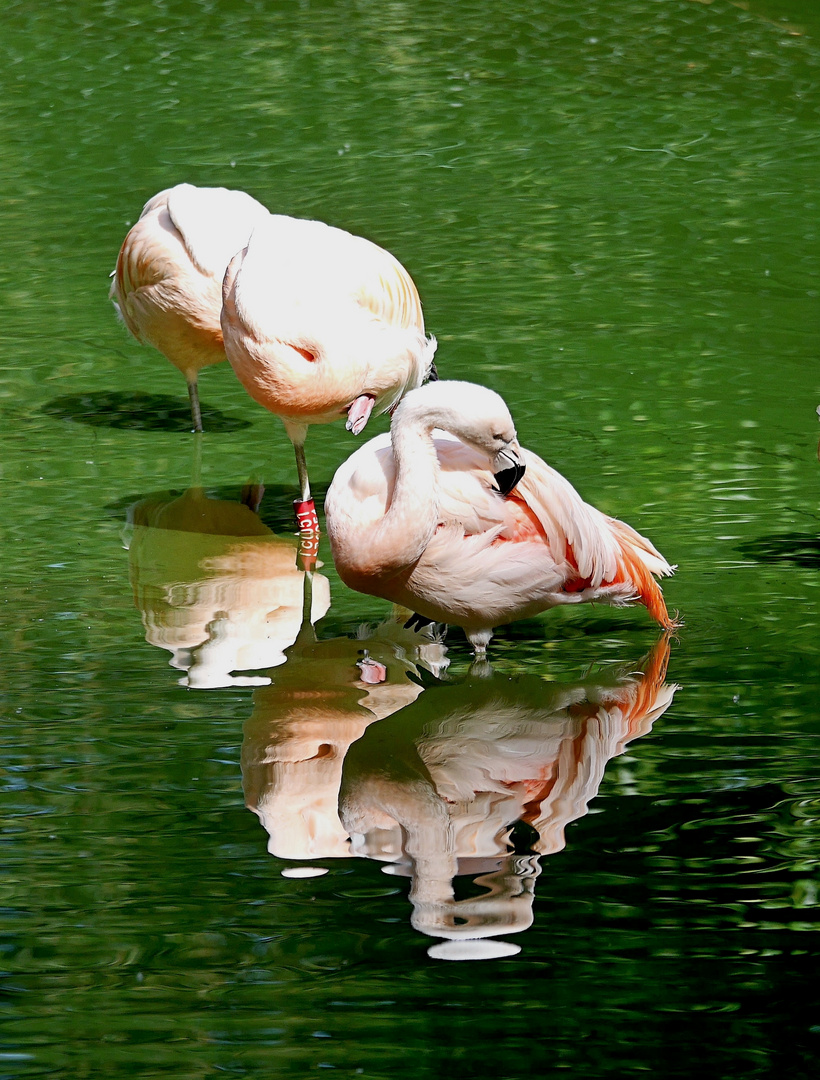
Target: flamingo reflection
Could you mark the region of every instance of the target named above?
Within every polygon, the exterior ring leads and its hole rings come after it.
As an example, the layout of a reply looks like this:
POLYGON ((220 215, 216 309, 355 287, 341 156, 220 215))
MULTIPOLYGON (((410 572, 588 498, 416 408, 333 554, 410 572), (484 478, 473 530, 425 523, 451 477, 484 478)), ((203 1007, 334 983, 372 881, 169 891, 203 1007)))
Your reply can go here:
MULTIPOLYGON (((608 762, 644 734, 670 705, 677 687, 665 681, 670 645, 665 635, 637 669, 617 677, 596 676, 573 683, 548 682, 533 674, 514 679, 493 675, 484 664, 464 682, 429 684, 425 692, 388 654, 381 698, 352 670, 352 646, 335 643, 324 655, 324 667, 316 676, 289 663, 275 677, 277 685, 255 693, 256 711, 246 727, 243 768, 247 804, 258 813, 270 835, 269 851, 284 859, 360 856, 382 862, 385 872, 411 878, 412 926, 441 941, 429 950, 432 956, 450 959, 481 958, 516 953, 519 946, 496 939, 529 928, 540 858, 563 849, 567 824, 584 816, 600 785, 608 762), (480 894, 457 899, 456 879, 472 878, 480 894)), ((381 662, 387 654, 374 642, 367 642, 368 658, 381 662)), ((319 658, 303 655, 307 665, 319 658)))
POLYGON ((323 617, 330 605, 329 583, 323 575, 305 572, 297 567, 298 538, 276 536, 246 504, 210 498, 202 487, 194 486, 178 497, 162 496, 144 499, 129 509, 129 557, 131 581, 136 604, 141 613, 148 643, 172 652, 170 665, 186 673, 180 684, 198 688, 267 684, 269 676, 234 674, 239 672, 273 668, 285 662, 285 650, 295 641, 303 620, 303 608, 312 623, 323 617))
POLYGON ((254 711, 245 725, 242 752, 242 771, 246 805, 256 813, 269 835, 269 853, 284 859, 312 859, 344 857, 354 854, 338 813, 338 796, 344 760, 349 747, 362 736, 369 725, 410 705, 422 691, 422 684, 413 678, 422 666, 438 675, 447 667, 446 649, 430 627, 418 632, 403 628, 409 612, 397 607, 390 618, 374 629, 362 626, 357 638, 341 637, 318 642, 306 632, 288 652, 288 662, 276 671, 272 684, 254 691, 254 711))

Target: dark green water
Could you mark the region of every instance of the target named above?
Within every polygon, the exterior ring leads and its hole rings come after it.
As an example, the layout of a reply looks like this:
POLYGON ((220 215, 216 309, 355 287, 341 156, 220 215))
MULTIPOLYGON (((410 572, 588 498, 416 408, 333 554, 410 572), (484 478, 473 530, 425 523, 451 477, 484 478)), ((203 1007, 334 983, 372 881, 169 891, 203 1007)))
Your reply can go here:
MULTIPOLYGON (((3 696, 2 1077, 308 1076, 321 1069, 375 1078, 583 1076, 815 1077, 820 1056, 820 731, 818 245, 820 14, 811 0, 462 3, 7 2, 0 17, 0 337, 0 514, 3 696), (326 561, 314 588, 315 635, 297 634, 303 581, 291 566, 288 506, 296 471, 282 427, 249 400, 226 364, 201 376, 206 432, 198 450, 189 432, 184 382, 164 358, 128 339, 107 302, 108 277, 125 231, 151 193, 180 181, 244 188, 277 212, 318 217, 372 238, 397 254, 418 282, 442 375, 483 381, 506 396, 523 442, 564 472, 591 502, 641 528, 680 569, 665 591, 686 622, 666 657, 645 612, 597 608, 555 613, 501 630, 492 645, 493 674, 473 672, 462 635, 404 658, 383 603, 346 591, 326 561), (509 955, 451 964, 438 955, 486 931, 509 955), (266 481, 259 522, 238 501, 250 476, 266 481), (387 666, 386 684, 361 682, 363 651, 387 666), (286 877, 296 866, 328 871, 322 877, 286 877)), ((311 476, 321 491, 355 442, 338 426, 310 432, 311 476)))

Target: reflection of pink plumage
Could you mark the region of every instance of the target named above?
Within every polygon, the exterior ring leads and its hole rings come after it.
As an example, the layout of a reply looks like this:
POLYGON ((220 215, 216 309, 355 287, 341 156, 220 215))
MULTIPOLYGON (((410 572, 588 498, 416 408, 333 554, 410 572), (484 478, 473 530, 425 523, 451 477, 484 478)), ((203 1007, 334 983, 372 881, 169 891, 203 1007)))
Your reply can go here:
POLYGON ((391 715, 414 701, 422 692, 418 667, 439 671, 447 667, 446 648, 429 632, 415 633, 401 628, 407 613, 400 612, 376 628, 361 627, 357 638, 336 638, 317 642, 304 635, 288 652, 287 663, 272 673, 273 685, 254 691, 254 712, 245 725, 242 752, 242 768, 246 805, 257 814, 269 835, 268 851, 282 859, 309 859, 350 856, 348 837, 338 818, 338 796, 345 754, 371 723, 391 715))
POLYGON ((642 603, 664 628, 673 626, 654 576, 669 575, 673 569, 648 540, 624 523, 607 516, 583 501, 568 481, 533 454, 519 447, 512 419, 501 397, 489 390, 469 383, 433 382, 406 396, 395 412, 390 435, 378 437, 359 449, 337 470, 326 500, 327 527, 334 560, 341 578, 353 588, 404 605, 425 618, 461 626, 478 652, 484 651, 495 626, 531 616, 559 604, 595 601, 621 605, 633 600, 642 603))
POLYGON ((418 293, 408 273, 391 254, 366 240, 320 222, 273 215, 252 236, 246 249, 233 257, 224 279, 222 323, 226 353, 239 379, 257 402, 281 417, 295 450, 303 503, 311 500, 303 446, 309 425, 331 422, 347 415, 347 429, 358 435, 370 415, 391 409, 407 391, 420 385, 431 369, 436 340, 426 337, 418 293))
POLYGON ((665 634, 641 666, 615 678, 615 670, 574 683, 544 682, 540 676, 486 677, 487 664, 478 665, 483 677, 431 687, 393 719, 371 726, 347 753, 339 795, 340 818, 350 837, 351 853, 386 863, 385 872, 411 877, 412 924, 418 931, 447 940, 431 947, 428 955, 451 960, 487 958, 518 952, 518 946, 490 939, 524 930, 532 923, 535 879, 540 872, 539 857, 563 850, 567 825, 585 815, 601 784, 607 763, 635 739, 646 735, 671 703, 677 686, 665 682, 671 640, 665 634), (454 887, 456 876, 471 876, 482 891, 454 887), (515 822, 525 822, 529 829, 515 830, 515 822), (528 853, 522 852, 522 832, 528 853))
POLYGON ((244 192, 222 188, 198 188, 188 184, 181 184, 156 194, 145 206, 138 221, 127 234, 120 251, 110 294, 130 332, 140 341, 147 342, 164 354, 186 377, 195 429, 202 430, 197 384, 199 370, 225 359, 220 321, 222 280, 230 258, 246 244, 254 226, 270 217, 266 208, 244 192))
POLYGON ((292 645, 305 622, 315 622, 324 616, 330 605, 329 581, 323 574, 313 573, 308 583, 296 563, 297 541, 293 536, 276 536, 245 504, 208 498, 202 487, 194 487, 177 498, 149 497, 129 508, 129 560, 135 600, 144 621, 147 642, 172 652, 172 666, 186 673, 180 684, 198 688, 268 684, 270 677, 244 674, 285 663, 285 651, 292 645))

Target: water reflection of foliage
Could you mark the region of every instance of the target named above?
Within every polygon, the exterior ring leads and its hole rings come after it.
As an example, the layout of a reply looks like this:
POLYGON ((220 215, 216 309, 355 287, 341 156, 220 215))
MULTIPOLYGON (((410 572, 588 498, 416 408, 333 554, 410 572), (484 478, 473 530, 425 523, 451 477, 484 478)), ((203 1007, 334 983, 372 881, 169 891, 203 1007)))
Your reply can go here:
POLYGON ((746 556, 762 563, 790 563, 799 567, 810 569, 820 568, 820 538, 816 533, 785 533, 762 536, 739 544, 738 549, 746 556))

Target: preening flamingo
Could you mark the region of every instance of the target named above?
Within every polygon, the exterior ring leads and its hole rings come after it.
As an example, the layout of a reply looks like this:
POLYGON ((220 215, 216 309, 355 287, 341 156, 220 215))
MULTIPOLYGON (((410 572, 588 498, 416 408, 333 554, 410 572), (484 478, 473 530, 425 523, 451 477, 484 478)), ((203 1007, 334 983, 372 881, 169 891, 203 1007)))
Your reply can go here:
POLYGON ((200 369, 225 359, 220 321, 222 280, 230 258, 246 244, 254 226, 270 217, 268 210, 245 192, 222 188, 200 188, 184 183, 158 193, 145 204, 139 219, 125 237, 116 265, 110 295, 130 332, 140 341, 151 344, 171 361, 187 379, 194 429, 202 431, 197 382, 200 369))
POLYGON ((520 448, 509 409, 497 393, 473 384, 447 381, 431 383, 409 393, 394 412, 390 433, 361 446, 338 470, 328 492, 325 507, 331 550, 340 578, 352 588, 404 605, 427 619, 461 626, 478 654, 484 654, 494 627, 534 615, 556 605, 592 601, 621 605, 634 600, 642 603, 664 628, 674 627, 655 577, 671 574, 674 569, 650 542, 626 524, 586 504, 567 480, 531 452, 520 448))
POLYGON ((426 336, 419 295, 409 274, 391 254, 368 240, 317 221, 275 215, 255 229, 246 248, 232 259, 224 279, 222 325, 226 353, 234 370, 252 398, 281 418, 295 450, 302 506, 296 511, 302 525, 315 518, 303 445, 309 425, 331 422, 347 415, 346 428, 359 435, 371 413, 392 409, 406 392, 420 385, 431 373, 436 340, 426 336))

